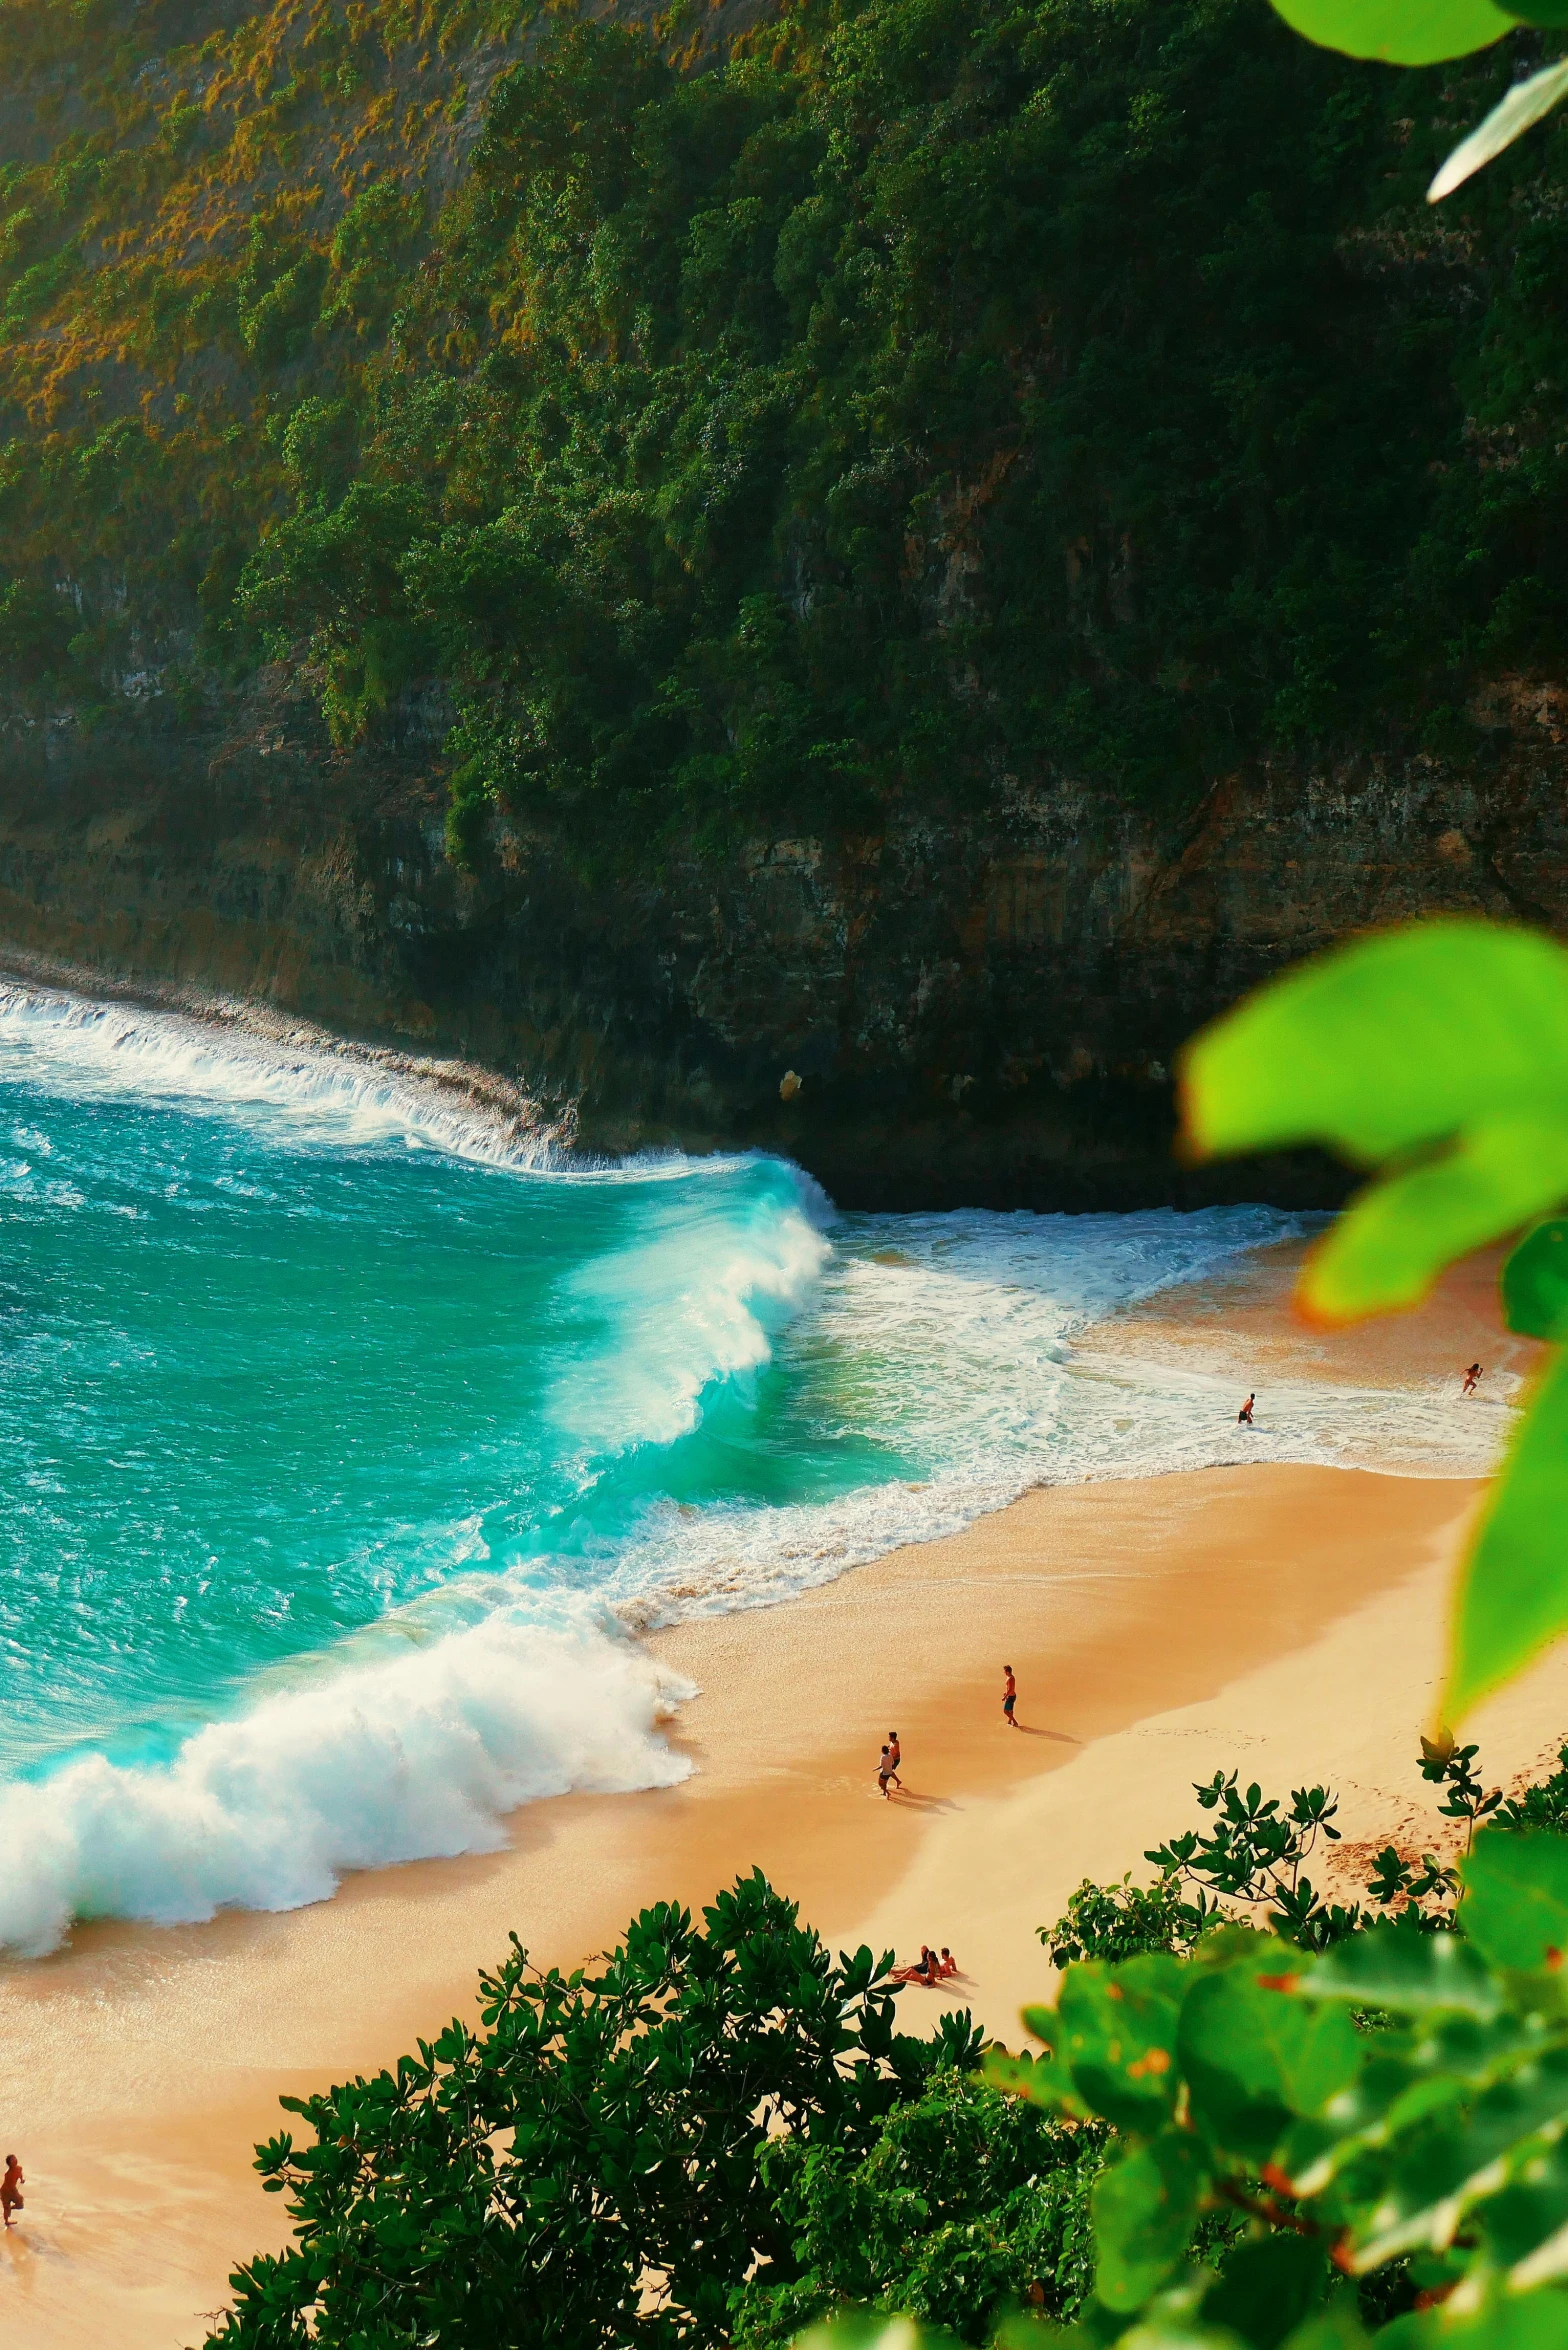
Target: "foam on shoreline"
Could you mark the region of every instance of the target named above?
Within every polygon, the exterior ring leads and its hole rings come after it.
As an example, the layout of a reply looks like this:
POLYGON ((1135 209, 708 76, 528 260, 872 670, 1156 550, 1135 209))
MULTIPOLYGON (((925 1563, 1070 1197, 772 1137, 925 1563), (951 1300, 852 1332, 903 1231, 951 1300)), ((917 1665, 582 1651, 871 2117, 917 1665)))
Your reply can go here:
MULTIPOLYGON (((59 1237, 9 1365, 17 1411, 70 1407, 16 1498, 65 1493, 41 1540, 79 1545, 81 1508, 109 1509, 125 1539, 61 1592, 95 1640, 61 1648, 36 1738, 0 1791, 0 1944, 33 1953, 55 1947, 74 1917, 204 1918, 225 1905, 280 1909, 324 1898, 345 1870, 499 1846, 506 1812, 543 1794, 666 1785, 685 1773, 658 1726, 681 1695, 626 1635, 656 1625, 780 1603, 903 1545, 950 1535, 1029 1490, 1269 1460, 1465 1477, 1485 1471, 1507 1419, 1506 1388, 1458 1422, 1437 1386, 1281 1383, 1248 1431, 1234 1424, 1240 1361, 1172 1362, 1141 1354, 1132 1324, 1111 1354, 1078 1343, 1127 1306, 1223 1271, 1313 1222, 1262 1207, 1079 1216, 987 1213, 836 1217, 808 1177, 780 1162, 732 1156, 594 1168, 393 1072, 161 1012, 0 987, 0 1070, 57 1136, 17 1125, 0 1184, 18 1222, 56 1217, 59 1237), (463 1290, 436 1343, 451 1352, 482 1321, 482 1349, 446 1401, 446 1451, 402 1445, 430 1390, 416 1374, 366 1446, 351 1520, 343 1486, 360 1430, 324 1433, 348 1372, 311 1352, 333 1260, 377 1246, 409 1187, 407 1149, 432 1153, 405 1249, 399 1372, 431 1331, 428 1266, 521 1268, 557 1248, 527 1310, 495 1314, 493 1277, 463 1290), (210 1518, 220 1606, 170 1480, 254 1443, 244 1410, 180 1419, 193 1384, 245 1376, 246 1346, 277 1353, 306 1362, 270 1475, 329 1470, 287 1517, 225 1475, 188 1487, 210 1518), (59 1384, 49 1285, 96 1245, 77 1329, 111 1329, 129 1290, 187 1298, 59 1384), (235 1348, 180 1353, 205 1304, 201 1280, 264 1229, 272 1266, 235 1348), (87 1239, 81 1218, 114 1189, 152 1219, 138 1255, 87 1239), (101 1483, 60 1486, 62 1460, 85 1464, 96 1413, 109 1414, 101 1483), (118 1724, 106 1675, 143 1643, 157 1670, 125 1680, 118 1724), (162 1385, 113 1385, 136 1355, 175 1367, 162 1385), (167 1414, 181 1436, 164 1469, 141 1446, 167 1414), (151 1103, 185 1112, 139 1144, 136 1114, 151 1103), (199 1617, 210 1661, 198 1688, 182 1687, 199 1617), (516 1401, 489 1418, 489 1388, 515 1381, 516 1401), (71 1724, 58 1704, 66 1665, 75 1676, 71 1724)), ((25 1612, 49 1560, 40 1551, 9 1640, 53 1658, 52 1626, 25 1612)), ((376 1401, 384 1356, 369 1352, 353 1394, 376 1401)), ((385 1325, 387 1291, 375 1288, 352 1312, 385 1325)))

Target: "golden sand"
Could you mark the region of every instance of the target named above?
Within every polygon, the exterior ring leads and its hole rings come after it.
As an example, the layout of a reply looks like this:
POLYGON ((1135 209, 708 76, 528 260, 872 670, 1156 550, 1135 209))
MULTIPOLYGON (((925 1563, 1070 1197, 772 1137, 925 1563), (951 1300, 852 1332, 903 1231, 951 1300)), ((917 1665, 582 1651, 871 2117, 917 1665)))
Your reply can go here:
MULTIPOLYGON (((1036 1937, 1084 1875, 1116 1876, 1195 1815, 1190 1783, 1232 1767, 1276 1790, 1325 1779, 1339 1790, 1351 1864, 1394 1835, 1412 1848, 1442 1845, 1434 1798, 1410 1759, 1436 1705, 1445 1583, 1477 1490, 1465 1482, 1263 1466, 1035 1492, 956 1537, 896 1553, 780 1608, 692 1622, 654 1636, 653 1647, 701 1688, 674 1728, 698 1771, 683 1787, 635 1796, 567 1797, 517 1814, 509 1851, 483 1859, 397 1868, 351 1880, 332 1902, 273 1918, 234 1913, 198 1928, 90 1927, 56 1958, 0 1969, 0 2133, 29 2173, 26 2219, 0 2247, 0 2339, 14 2348, 164 2350, 199 2339, 235 2259, 283 2240, 285 2216, 249 2171, 250 2144, 281 2125, 275 2100, 385 2062, 473 2002, 476 1975, 516 1930, 540 1961, 574 1962, 607 1945, 636 1907, 659 1897, 698 1903, 758 1862, 837 1946, 951 1944, 965 1972, 948 1994, 906 1993, 911 2028, 949 1996, 1001 2037, 1018 2039, 1017 2007, 1050 1991, 1052 1972, 1036 1937), (882 1737, 896 1726, 904 1748, 904 1793, 883 1803, 873 1774, 882 1737), (1007 1730, 999 1705, 1002 1664, 1017 1668, 1020 1729, 1007 1730)), ((1284 1308, 1290 1252, 1272 1252, 1242 1277, 1169 1297, 1094 1334, 1091 1348, 1179 1348, 1237 1369, 1238 1391, 1288 1373, 1393 1382, 1453 1375, 1470 1356, 1524 1368, 1527 1350, 1497 1334, 1486 1266, 1457 1277, 1422 1315, 1341 1338, 1297 1331, 1284 1308)), ((1568 1650, 1477 1717, 1489 1778, 1511 1779, 1536 1766, 1568 1731, 1568 1650)))

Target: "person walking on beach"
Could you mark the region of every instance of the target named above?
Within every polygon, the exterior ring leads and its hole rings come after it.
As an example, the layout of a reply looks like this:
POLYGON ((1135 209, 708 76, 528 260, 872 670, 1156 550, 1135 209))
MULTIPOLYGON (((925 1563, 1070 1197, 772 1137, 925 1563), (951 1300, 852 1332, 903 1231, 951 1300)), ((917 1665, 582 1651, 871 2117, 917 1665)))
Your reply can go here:
POLYGON ((22 2192, 25 2176, 14 2153, 6 2156, 4 2173, 0 2180, 0 2209, 3 2213, 5 2228, 13 2226, 13 2212, 23 2209, 24 2200, 22 2192))
POLYGON ((1013 1668, 1009 1665, 1004 1665, 1004 1689, 1002 1701, 1004 1715, 1009 1727, 1016 1728, 1015 1710, 1017 1693, 1013 1668))
POLYGON ((1475 1362, 1466 1369, 1463 1380, 1462 1395, 1467 1398, 1475 1392, 1483 1373, 1482 1367, 1479 1362, 1475 1362))
POLYGON ((894 1728, 888 1733, 890 1744, 883 1750, 887 1757, 887 1777, 902 1786, 899 1768, 901 1760, 901 1749, 898 1732, 894 1728))
POLYGON ((890 1748, 885 1743, 881 1749, 881 1755, 877 1773, 879 1788, 885 1800, 890 1800, 889 1789, 889 1779, 892 1774, 890 1762, 890 1748))
POLYGON ((1255 1394, 1250 1394, 1238 1413, 1238 1424, 1250 1427, 1254 1425, 1253 1415, 1255 1402, 1255 1394))

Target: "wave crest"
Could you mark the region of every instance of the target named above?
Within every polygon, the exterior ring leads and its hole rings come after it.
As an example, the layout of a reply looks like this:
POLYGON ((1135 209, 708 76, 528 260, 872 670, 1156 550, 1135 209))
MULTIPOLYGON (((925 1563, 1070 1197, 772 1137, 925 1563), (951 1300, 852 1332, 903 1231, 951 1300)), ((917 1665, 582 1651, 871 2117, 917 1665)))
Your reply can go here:
POLYGON ((571 1791, 624 1792, 679 1783, 693 1767, 661 1737, 659 1725, 692 1689, 639 1651, 605 1613, 559 1629, 495 1618, 406 1655, 263 1699, 239 1719, 213 1723, 194 1734, 166 1767, 131 1767, 89 1754, 43 1778, 0 1787, 0 1846, 9 1855, 0 1887, 0 1946, 34 1957, 58 1947, 74 1917, 116 1916, 164 1924, 204 1921, 229 1905, 279 1911, 328 1897, 346 1870, 503 1848, 503 1816, 523 1802, 571 1791))

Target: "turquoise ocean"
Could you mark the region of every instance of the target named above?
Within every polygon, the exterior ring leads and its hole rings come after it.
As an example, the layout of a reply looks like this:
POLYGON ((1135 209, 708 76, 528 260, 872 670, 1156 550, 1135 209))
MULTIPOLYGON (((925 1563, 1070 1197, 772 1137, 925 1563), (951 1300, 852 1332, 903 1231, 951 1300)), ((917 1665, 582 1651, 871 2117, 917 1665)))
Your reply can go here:
POLYGON ((1029 1486, 1270 1456, 1466 1473, 1484 1465, 1437 1396, 1304 1389, 1281 1434, 1238 1438, 1233 1380, 1136 1360, 1075 1362, 1074 1335, 1121 1307, 1302 1229, 1264 1206, 1117 1216, 841 1215, 798 1168, 760 1155, 588 1165, 528 1142, 438 1088, 332 1051, 276 1044, 191 1019, 11 984, 0 988, 0 1698, 0 1948, 45 1953, 79 1916, 198 1919, 229 1903, 276 1909, 326 1896, 346 1869, 496 1846, 517 1803, 572 1788, 631 1791, 685 1774, 661 1727, 687 1692, 649 1660, 634 1630, 687 1613, 773 1603, 906 1541, 953 1530, 1029 1486))

